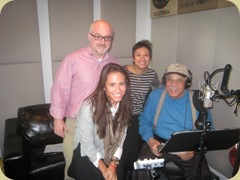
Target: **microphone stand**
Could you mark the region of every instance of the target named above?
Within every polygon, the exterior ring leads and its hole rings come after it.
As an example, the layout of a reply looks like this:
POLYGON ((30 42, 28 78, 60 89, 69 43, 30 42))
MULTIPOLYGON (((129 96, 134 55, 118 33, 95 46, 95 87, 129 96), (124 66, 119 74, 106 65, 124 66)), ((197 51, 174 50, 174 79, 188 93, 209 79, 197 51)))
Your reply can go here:
POLYGON ((201 135, 199 149, 198 148, 199 152, 199 157, 200 157, 198 165, 197 174, 197 180, 201 180, 201 173, 202 167, 202 163, 204 156, 207 151, 207 147, 205 145, 205 138, 206 134, 210 132, 211 130, 211 124, 212 123, 208 122, 207 123, 208 111, 206 107, 205 109, 202 113, 203 117, 203 131, 201 135))
MULTIPOLYGON (((218 98, 222 99, 230 106, 237 102, 236 108, 234 112, 237 115, 238 106, 240 101, 240 90, 234 91, 232 90, 229 94, 229 91, 227 85, 229 77, 230 72, 232 67, 229 63, 224 67, 226 68, 221 68, 214 71, 211 75, 206 71, 204 74, 205 84, 209 86, 206 86, 206 92, 203 92, 205 96, 204 97, 206 101, 206 107, 204 102, 204 106, 203 110, 198 110, 200 114, 201 112, 203 117, 203 122, 202 127, 203 125, 203 131, 200 138, 199 153, 200 158, 198 166, 197 175, 197 180, 201 180, 201 173, 202 163, 204 156, 204 155, 207 151, 207 147, 205 145, 205 138, 207 134, 211 131, 211 123, 207 121, 208 111, 211 107, 211 103, 209 103, 209 100, 214 101, 220 99, 218 98), (221 95, 220 95, 217 90, 214 90, 214 88, 212 88, 211 80, 215 74, 216 74, 221 71, 224 71, 223 78, 222 77, 221 91, 225 94, 221 95), (236 97, 229 103, 226 99, 226 98, 230 98, 232 97, 236 97), (212 96, 212 91, 215 91, 213 95, 212 96), (209 98, 208 96, 210 96, 210 100, 209 98)), ((237 153, 236 161, 235 162, 233 172, 233 176, 236 174, 239 168, 240 158, 240 135, 239 137, 237 153)))

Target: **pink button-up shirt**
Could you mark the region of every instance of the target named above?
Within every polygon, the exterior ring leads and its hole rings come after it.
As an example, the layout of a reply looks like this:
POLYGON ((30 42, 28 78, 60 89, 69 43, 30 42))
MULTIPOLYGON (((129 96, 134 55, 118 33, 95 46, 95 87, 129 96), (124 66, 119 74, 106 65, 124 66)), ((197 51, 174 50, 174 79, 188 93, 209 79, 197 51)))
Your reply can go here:
POLYGON ((108 53, 104 57, 101 62, 94 57, 90 47, 86 47, 88 48, 83 48, 68 55, 62 62, 59 67, 55 77, 53 86, 51 92, 51 102, 50 113, 54 118, 61 119, 65 117, 72 118, 76 118, 78 112, 85 98, 89 96, 95 89, 97 85, 101 71, 104 66, 109 63, 117 63, 117 59, 108 53))

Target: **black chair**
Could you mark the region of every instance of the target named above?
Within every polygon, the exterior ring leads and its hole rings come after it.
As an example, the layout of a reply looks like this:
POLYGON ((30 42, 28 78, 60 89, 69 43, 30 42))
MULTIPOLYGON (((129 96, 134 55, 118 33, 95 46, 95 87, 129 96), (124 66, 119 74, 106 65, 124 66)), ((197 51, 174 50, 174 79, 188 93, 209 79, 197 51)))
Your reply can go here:
POLYGON ((5 175, 9 178, 16 180, 64 180, 64 172, 65 162, 64 157, 62 152, 51 152, 45 153, 45 146, 50 145, 62 143, 63 139, 54 134, 53 129, 53 117, 49 114, 49 110, 50 104, 38 104, 40 105, 35 105, 24 107, 18 109, 18 117, 16 118, 7 119, 5 122, 4 138, 3 153, 3 160, 5 175))
POLYGON ((183 178, 183 174, 182 170, 173 162, 171 161, 167 163, 166 162, 164 169, 163 167, 163 172, 167 179, 170 180, 181 180, 185 179, 183 178))

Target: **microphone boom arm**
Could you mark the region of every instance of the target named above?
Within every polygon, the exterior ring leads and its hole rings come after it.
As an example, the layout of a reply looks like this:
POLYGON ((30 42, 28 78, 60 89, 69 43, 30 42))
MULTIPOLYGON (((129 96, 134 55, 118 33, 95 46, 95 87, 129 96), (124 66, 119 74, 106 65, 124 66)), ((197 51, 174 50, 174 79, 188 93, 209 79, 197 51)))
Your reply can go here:
POLYGON ((235 90, 237 91, 231 90, 230 92, 227 85, 232 67, 230 64, 226 64, 224 68, 222 68, 215 70, 210 76, 209 72, 205 71, 204 73, 205 85, 206 86, 205 89, 203 84, 200 88, 205 90, 206 91, 201 90, 200 93, 201 94, 202 92, 202 97, 198 97, 204 99, 204 103, 207 104, 203 107, 207 108, 211 108, 212 102, 209 101, 219 101, 219 99, 223 99, 225 103, 229 106, 233 106, 236 102, 237 104, 234 113, 237 114, 237 111, 240 100, 240 90, 235 90), (212 82, 211 84, 211 80, 213 77, 215 75, 220 72, 224 72, 220 89, 223 93, 224 94, 219 94, 218 88, 217 85, 220 84, 216 84, 214 87, 212 82), (233 98, 233 100, 229 102, 227 99, 229 98, 233 98), (209 97, 210 95, 210 99, 209 97))

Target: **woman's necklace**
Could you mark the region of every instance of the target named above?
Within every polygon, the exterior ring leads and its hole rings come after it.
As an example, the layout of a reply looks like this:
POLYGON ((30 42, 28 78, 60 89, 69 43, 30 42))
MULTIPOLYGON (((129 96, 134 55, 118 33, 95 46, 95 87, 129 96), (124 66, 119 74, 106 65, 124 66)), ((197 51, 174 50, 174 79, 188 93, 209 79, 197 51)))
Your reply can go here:
POLYGON ((133 65, 133 69, 132 67, 133 73, 134 73, 136 77, 138 82, 137 81, 137 85, 139 88, 142 84, 143 82, 142 78, 144 73, 145 74, 148 70, 148 67, 147 67, 144 69, 135 68, 137 67, 133 65))

